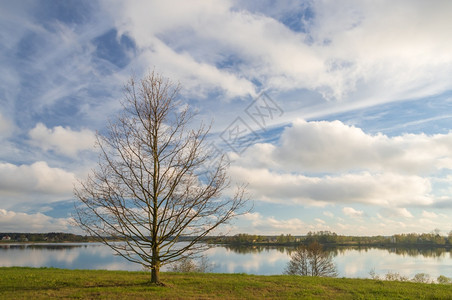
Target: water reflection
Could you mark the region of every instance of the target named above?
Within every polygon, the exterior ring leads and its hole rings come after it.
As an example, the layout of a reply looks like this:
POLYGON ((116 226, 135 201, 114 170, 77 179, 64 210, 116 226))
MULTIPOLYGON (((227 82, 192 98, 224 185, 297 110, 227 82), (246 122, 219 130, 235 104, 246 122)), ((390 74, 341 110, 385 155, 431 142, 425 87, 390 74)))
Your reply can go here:
MULTIPOLYGON (((441 274, 452 278, 452 254, 450 249, 440 248, 429 249, 399 248, 340 247, 325 249, 332 252, 340 277, 369 277, 369 271, 374 269, 376 273, 382 275, 388 272, 398 272, 402 275, 412 277, 417 273, 429 273, 434 279, 441 274)), ((64 243, 60 244, 0 244, 0 266, 15 266, 52 267, 74 269, 141 270, 141 266, 127 261, 119 256, 115 256, 110 248, 100 243, 64 243)), ((282 274, 294 247, 253 246, 253 247, 229 246, 215 246, 206 251, 206 256, 213 267, 212 271, 219 273, 243 273, 267 275, 276 274, 282 274)))
MULTIPOLYGON (((378 249, 399 255, 415 257, 420 256, 435 258, 440 258, 449 255, 452 257, 452 253, 450 249, 442 248, 419 248, 399 247, 387 248, 383 247, 347 246, 341 246, 339 247, 329 247, 325 248, 326 251, 331 252, 333 256, 343 255, 351 250, 355 250, 366 253, 374 249, 378 249)), ((277 251, 290 255, 295 249, 295 247, 271 246, 257 246, 229 245, 221 246, 238 254, 247 254, 252 253, 256 254, 264 252, 277 251)))
POLYGON ((292 247, 270 246, 254 246, 232 245, 220 245, 222 246, 218 246, 234 252, 240 254, 258 253, 274 251, 278 251, 282 253, 290 253, 294 249, 296 249, 292 247))
POLYGON ((336 256, 339 254, 343 254, 351 250, 356 250, 360 252, 368 252, 374 250, 372 249, 377 249, 391 253, 397 254, 397 255, 414 257, 421 256, 426 257, 437 258, 446 257, 447 254, 450 253, 450 249, 442 248, 425 248, 395 247, 391 248, 379 247, 337 247, 335 248, 327 248, 326 250, 333 252, 333 255, 336 256))
POLYGON ((284 248, 256 247, 251 247, 247 250, 246 247, 225 247, 219 246, 209 249, 206 253, 207 256, 214 265, 213 271, 220 273, 243 273, 267 275, 276 274, 281 274, 289 258, 284 248))
POLYGON ((19 244, 1 245, 0 250, 0 266, 8 266, 51 267, 73 269, 107 269, 111 270, 115 269, 124 270, 139 270, 138 266, 130 264, 122 258, 113 255, 111 249, 100 243, 79 244, 71 243, 62 243, 60 244, 19 244))

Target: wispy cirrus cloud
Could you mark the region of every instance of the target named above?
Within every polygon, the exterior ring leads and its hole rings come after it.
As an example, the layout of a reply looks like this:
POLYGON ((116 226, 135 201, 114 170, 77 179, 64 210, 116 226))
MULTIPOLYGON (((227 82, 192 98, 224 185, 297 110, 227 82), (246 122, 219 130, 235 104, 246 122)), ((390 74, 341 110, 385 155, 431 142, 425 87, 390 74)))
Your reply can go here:
MULTIPOLYGON (((448 13, 451 5, 446 2, 439 2, 434 6, 427 7, 421 2, 406 2, 373 4, 354 1, 344 4, 326 2, 302 3, 288 3, 292 13, 297 12, 298 19, 294 23, 303 24, 303 30, 297 31, 283 20, 288 10, 278 10, 278 3, 272 5, 282 14, 266 15, 259 12, 260 5, 254 5, 254 10, 241 9, 240 4, 227 1, 212 4, 200 1, 193 5, 177 1, 169 1, 164 3, 148 2, 120 3, 119 8, 108 5, 120 31, 128 34, 135 39, 149 62, 154 57, 164 57, 170 54, 181 61, 191 60, 198 63, 201 68, 191 70, 198 83, 207 82, 202 75, 203 66, 209 65, 223 72, 231 72, 249 82, 259 81, 264 87, 279 90, 296 90, 302 88, 316 90, 326 98, 360 102, 365 105, 429 95, 451 89, 446 77, 451 71, 451 44, 445 29, 451 27, 448 13), (381 25, 381 18, 384 14, 385 22, 381 25), (395 6, 390 11, 387 6, 395 6), (432 78, 431 73, 439 75, 432 78), (375 98, 376 90, 379 96, 375 98)), ((182 81, 190 79, 185 68, 186 63, 170 67, 172 73, 178 70, 182 81)), ((171 64, 167 59, 155 64, 163 70, 171 64)), ((226 84, 222 87, 232 95, 236 94, 234 87, 226 84)))

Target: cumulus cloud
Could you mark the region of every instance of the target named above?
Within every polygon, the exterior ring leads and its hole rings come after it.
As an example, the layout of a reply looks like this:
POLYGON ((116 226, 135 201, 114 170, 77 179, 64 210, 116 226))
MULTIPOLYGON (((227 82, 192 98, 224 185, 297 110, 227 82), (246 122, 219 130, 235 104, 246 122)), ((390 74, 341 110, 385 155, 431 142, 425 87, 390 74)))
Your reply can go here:
POLYGON ((332 212, 328 211, 324 211, 323 214, 324 215, 328 217, 333 218, 334 216, 334 214, 332 212))
POLYGON ((423 210, 422 213, 422 217, 426 218, 430 218, 433 219, 438 218, 438 214, 436 214, 436 213, 423 210))
POLYGON ((387 209, 375 215, 347 206, 341 209, 345 219, 337 218, 337 222, 321 222, 325 221, 319 218, 315 218, 311 221, 303 219, 288 219, 265 216, 259 213, 254 213, 239 217, 239 222, 232 232, 237 233, 244 233, 242 232, 261 234, 273 234, 290 233, 294 235, 306 234, 310 231, 316 231, 325 230, 347 235, 391 235, 397 233, 428 232, 437 228, 445 228, 445 232, 448 232, 449 220, 446 216, 431 219, 420 216, 414 223, 413 216, 410 211, 404 208, 398 208, 393 210, 387 209))
POLYGON ((70 219, 60 218, 52 218, 41 213, 31 214, 9 211, 4 209, 0 209, 0 227, 3 232, 30 232, 34 233, 45 232, 66 232, 70 231, 71 227, 71 223, 70 219))
POLYGON ((413 218, 413 216, 406 208, 394 207, 387 207, 380 210, 380 211, 383 216, 389 218, 413 218))
POLYGON ((280 138, 280 145, 276 146, 269 144, 259 144, 249 149, 242 160, 251 165, 265 165, 274 168, 280 167, 287 170, 313 172, 344 172, 366 170, 377 172, 395 172, 403 174, 426 174, 443 169, 452 169, 452 133, 431 135, 419 134, 407 134, 391 137, 381 134, 372 135, 365 133, 362 129, 345 124, 340 121, 316 121, 308 122, 304 120, 298 119, 293 122, 292 126, 286 128, 280 138))
POLYGON ((276 203, 318 205, 322 206, 335 203, 356 203, 371 204, 381 206, 426 205, 432 204, 431 185, 429 180, 418 176, 405 176, 391 173, 373 174, 367 172, 355 174, 343 174, 335 176, 313 177, 297 174, 272 172, 267 169, 249 168, 237 166, 231 166, 230 171, 231 177, 238 182, 248 182, 248 188, 254 199, 263 201, 276 203))
POLYGON ((74 174, 62 169, 49 167, 46 162, 41 161, 28 165, 16 165, 8 163, 0 163, 0 203, 3 207, 15 204, 19 201, 42 201, 49 202, 53 200, 60 200, 71 196, 75 179, 74 174), (9 197, 15 198, 14 202, 9 201, 9 197))
POLYGON ((263 201, 283 203, 297 203, 311 205, 325 205, 331 203, 360 203, 388 207, 425 206, 446 201, 446 195, 450 188, 450 181, 441 179, 443 173, 452 170, 452 133, 428 135, 424 134, 407 134, 391 137, 381 134, 369 135, 359 128, 345 124, 339 121, 315 121, 309 122, 299 119, 284 130, 278 142, 274 144, 264 143, 257 144, 249 148, 241 155, 234 155, 235 160, 230 169, 230 174, 234 180, 248 182, 252 194, 258 199, 263 201), (440 190, 437 185, 443 185, 440 190))
POLYGON ((354 208, 350 207, 344 207, 342 210, 345 215, 351 217, 360 217, 364 216, 364 212, 362 211, 355 210, 354 208))
POLYGON ((284 220, 281 220, 271 216, 268 217, 256 212, 252 213, 248 213, 244 215, 239 217, 239 220, 250 222, 247 226, 247 232, 260 232, 260 233, 264 232, 267 234, 279 234, 283 233, 285 234, 290 233, 294 234, 306 231, 306 223, 301 220, 297 218, 293 218, 284 220))
POLYGON ((47 128, 43 123, 39 123, 28 133, 31 139, 31 143, 39 147, 45 151, 49 151, 50 150, 63 155, 74 157, 81 151, 86 150, 92 150, 95 143, 95 134, 91 130, 83 129, 80 131, 74 131, 68 127, 57 126, 51 129, 47 128))
POLYGON ((450 231, 450 220, 449 216, 441 213, 436 213, 439 217, 433 217, 433 214, 424 214, 423 212, 418 215, 414 213, 414 210, 409 211, 405 209, 390 210, 386 209, 377 214, 377 220, 374 220, 375 227, 369 230, 375 234, 383 234, 406 233, 419 232, 417 233, 430 232, 438 228, 442 229, 446 233, 450 231))

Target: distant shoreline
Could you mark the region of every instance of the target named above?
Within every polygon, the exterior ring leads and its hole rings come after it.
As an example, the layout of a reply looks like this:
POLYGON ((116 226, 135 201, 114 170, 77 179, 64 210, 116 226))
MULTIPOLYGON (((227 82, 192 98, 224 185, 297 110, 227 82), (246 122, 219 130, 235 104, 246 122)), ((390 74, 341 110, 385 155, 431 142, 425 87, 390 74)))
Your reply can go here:
MULTIPOLYGON (((302 245, 307 245, 315 241, 327 248, 332 247, 374 247, 389 248, 394 247, 417 248, 443 248, 448 249, 452 248, 452 235, 446 236, 442 236, 437 233, 421 233, 399 234, 391 236, 345 236, 327 231, 319 231, 302 236, 282 235, 277 236, 271 235, 262 235, 240 234, 232 236, 214 236, 206 237, 201 241, 213 245, 240 246, 279 246, 294 247, 302 245)), ((80 243, 94 243, 99 242, 104 243, 101 239, 85 235, 85 236, 69 233, 56 232, 44 233, 0 233, 0 245, 13 244, 35 244, 80 243)), ((119 242, 123 240, 116 238, 107 238, 108 241, 115 242, 119 242)), ((178 239, 180 242, 191 240, 191 236, 178 239)))
MULTIPOLYGON (((403 248, 401 247, 410 248, 426 248, 424 249, 433 248, 440 248, 451 249, 452 245, 422 244, 417 244, 387 243, 382 244, 380 243, 364 243, 360 244, 356 243, 320 243, 323 247, 327 248, 344 247, 360 247, 367 248, 365 247, 380 248, 403 248)), ((246 247, 295 247, 303 245, 307 245, 310 243, 300 242, 293 243, 210 243, 213 245, 227 246, 246 247)))
MULTIPOLYGON (((436 249, 441 248, 449 250, 452 249, 452 245, 419 244, 345 244, 347 243, 338 244, 332 243, 322 244, 325 249, 334 248, 377 248, 384 249, 397 248, 420 249, 436 249)), ((93 244, 97 243, 104 244, 103 242, 99 241, 32 241, 34 242, 26 241, 0 241, 0 246, 5 245, 11 246, 18 245, 16 246, 37 245, 47 245, 70 244, 93 244)), ((213 246, 236 247, 243 247, 247 248, 251 247, 296 247, 308 244, 307 243, 297 242, 299 243, 207 243, 213 246)), ((111 241, 114 242, 121 242, 121 240, 111 241)))

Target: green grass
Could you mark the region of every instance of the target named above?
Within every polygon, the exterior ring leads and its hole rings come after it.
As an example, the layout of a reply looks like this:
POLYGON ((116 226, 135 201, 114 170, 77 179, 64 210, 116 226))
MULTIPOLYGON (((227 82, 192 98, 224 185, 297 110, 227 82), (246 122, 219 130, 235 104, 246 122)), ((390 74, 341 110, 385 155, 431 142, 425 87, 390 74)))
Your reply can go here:
POLYGON ((372 299, 452 299, 452 285, 426 284, 421 284, 409 282, 397 282, 379 281, 367 279, 324 278, 289 276, 285 275, 263 276, 239 274, 200 274, 161 273, 161 278, 166 287, 153 286, 149 284, 150 274, 146 272, 108 271, 88 270, 71 270, 47 268, 14 268, 0 268, 0 299, 40 299, 59 298, 82 299, 223 299, 372 299))

